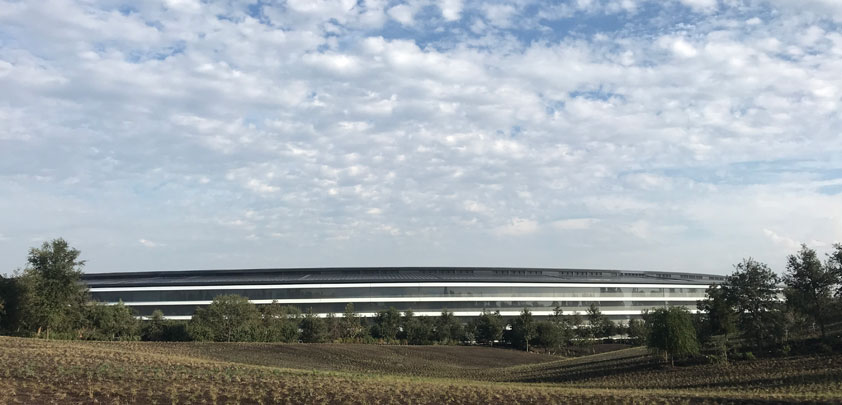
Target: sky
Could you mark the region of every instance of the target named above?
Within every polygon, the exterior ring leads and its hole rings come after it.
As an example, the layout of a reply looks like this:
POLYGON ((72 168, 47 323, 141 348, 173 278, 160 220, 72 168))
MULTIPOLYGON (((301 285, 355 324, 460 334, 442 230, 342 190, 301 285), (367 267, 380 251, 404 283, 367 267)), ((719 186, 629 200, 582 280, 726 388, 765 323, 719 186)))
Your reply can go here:
POLYGON ((744 256, 763 261, 779 272, 802 242, 824 254, 842 237, 842 3, 836 0, 607 0, 476 2, 457 0, 364 1, 340 0, 238 1, 0 0, 0 274, 25 266, 28 249, 59 236, 81 251, 88 272, 314 266, 494 266, 611 268, 728 274, 744 256))

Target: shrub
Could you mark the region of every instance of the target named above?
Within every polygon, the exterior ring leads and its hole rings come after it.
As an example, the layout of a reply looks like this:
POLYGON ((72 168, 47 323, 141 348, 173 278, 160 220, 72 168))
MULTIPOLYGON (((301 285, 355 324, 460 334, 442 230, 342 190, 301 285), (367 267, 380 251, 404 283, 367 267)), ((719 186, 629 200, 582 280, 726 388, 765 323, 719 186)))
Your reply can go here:
POLYGON ((207 307, 197 309, 187 328, 194 340, 227 342, 240 341, 254 341, 259 331, 261 316, 255 305, 249 302, 247 298, 237 295, 221 295, 214 298, 213 302, 207 307))
POLYGON ((682 358, 699 352, 699 346, 689 311, 682 307, 668 307, 666 308, 659 308, 645 315, 647 324, 649 328, 649 334, 647 340, 647 344, 650 348, 663 353, 665 360, 669 360, 673 365, 675 357, 682 358))

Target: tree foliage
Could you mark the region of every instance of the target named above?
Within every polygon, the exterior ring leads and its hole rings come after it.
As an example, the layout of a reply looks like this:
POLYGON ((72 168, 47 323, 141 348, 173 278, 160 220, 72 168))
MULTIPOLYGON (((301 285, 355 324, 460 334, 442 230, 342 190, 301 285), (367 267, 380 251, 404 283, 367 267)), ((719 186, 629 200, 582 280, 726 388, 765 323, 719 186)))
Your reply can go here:
POLYGON ((692 321, 691 315, 685 307, 667 307, 655 309, 645 315, 645 321, 649 331, 647 339, 647 346, 654 350, 664 354, 664 357, 674 364, 674 359, 698 353, 699 347, 692 321))
POLYGON ((586 317, 588 321, 587 330, 589 338, 601 338, 613 334, 614 328, 613 322, 603 315, 597 305, 592 303, 588 308, 586 317))
MULTIPOLYGON (((819 327, 822 338, 826 338, 826 326, 830 319, 833 302, 833 294, 839 283, 839 273, 834 267, 834 256, 830 257, 826 265, 821 262, 815 251, 802 244, 801 249, 798 253, 788 256, 784 281, 786 285, 785 294, 789 305, 798 312, 812 319, 819 327)), ((836 251, 840 250, 839 244, 836 251)))
POLYGON ((647 339, 649 334, 649 329, 644 320, 640 319, 631 319, 628 324, 627 329, 628 335, 633 344, 637 345, 641 345, 646 344, 647 339))
POLYGON ((257 337, 259 341, 274 342, 284 342, 288 343, 297 342, 299 338, 299 326, 301 315, 300 311, 297 307, 279 305, 275 300, 270 304, 261 306, 260 310, 262 325, 257 337))
POLYGON ((125 306, 121 300, 117 305, 111 305, 97 304, 93 303, 85 308, 85 324, 79 336, 85 339, 96 340, 136 340, 140 339, 140 326, 139 322, 130 308, 125 306))
POLYGON ((743 336, 759 347, 766 347, 778 340, 782 322, 781 313, 781 303, 778 297, 778 288, 779 278, 767 265, 750 258, 744 260, 735 266, 735 271, 718 287, 722 289, 722 298, 726 304, 731 306, 736 315, 737 325, 743 336))
POLYGON ((355 312, 353 303, 348 303, 345 308, 342 319, 339 322, 341 330, 340 335, 342 342, 359 342, 364 337, 365 328, 363 328, 361 319, 355 312))
POLYGON ((375 338, 383 339, 388 342, 395 341, 400 331, 401 319, 401 315, 399 311, 393 307, 389 307, 388 309, 380 311, 375 315, 374 322, 371 331, 371 335, 375 338))
POLYGON ((18 277, 14 276, 6 278, 0 275, 0 332, 16 332, 20 326, 20 314, 21 286, 18 277))
POLYGON ((701 334, 705 341, 711 336, 716 335, 722 335, 726 337, 737 330, 737 323, 736 300, 733 295, 736 291, 728 285, 726 280, 725 286, 719 285, 713 285, 707 288, 705 299, 697 302, 697 308, 700 312, 701 334))
POLYGON ((303 317, 300 324, 301 332, 300 337, 303 343, 319 343, 324 342, 326 335, 326 328, 325 321, 314 314, 312 308, 309 308, 307 313, 303 317))
POLYGON ((444 309, 441 314, 436 320, 435 325, 435 334, 434 338, 439 342, 445 344, 450 344, 457 343, 463 340, 465 335, 465 330, 463 324, 456 318, 454 314, 446 309, 444 309))
POLYGON ((250 303, 247 298, 237 295, 230 294, 215 297, 211 304, 206 307, 197 309, 192 318, 188 327, 193 340, 204 341, 230 342, 237 341, 252 341, 256 338, 261 319, 260 313, 254 304, 250 303))
POLYGON ((77 249, 71 248, 64 239, 59 238, 42 244, 41 248, 31 248, 28 257, 28 265, 19 279, 21 291, 20 298, 20 321, 23 328, 40 336, 43 331, 48 338, 52 331, 71 336, 78 329, 83 326, 84 318, 83 310, 87 300, 87 288, 81 281, 82 268, 85 262, 79 259, 80 253, 77 249))
POLYGON ((536 323, 532 316, 531 312, 526 307, 512 323, 512 334, 515 346, 522 348, 529 352, 529 343, 536 337, 537 329, 536 323))
POLYGON ((478 343, 489 344, 493 345, 493 341, 499 341, 502 337, 505 324, 499 311, 489 312, 483 309, 482 313, 473 321, 473 328, 475 332, 475 338, 478 343))

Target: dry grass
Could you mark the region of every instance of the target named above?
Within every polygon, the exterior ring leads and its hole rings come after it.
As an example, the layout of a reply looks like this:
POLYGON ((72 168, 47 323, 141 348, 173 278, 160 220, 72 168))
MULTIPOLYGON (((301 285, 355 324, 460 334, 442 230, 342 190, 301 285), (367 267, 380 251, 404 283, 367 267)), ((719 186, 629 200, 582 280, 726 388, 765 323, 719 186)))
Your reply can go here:
POLYGON ((89 403, 148 403, 152 404, 219 403, 314 403, 329 404, 352 403, 410 403, 425 404, 468 403, 773 403, 806 401, 835 402, 842 400, 842 356, 801 357, 743 362, 728 367, 698 366, 664 369, 651 364, 643 352, 635 349, 569 360, 496 349, 455 347, 412 347, 337 345, 194 344, 65 342, 0 337, 0 403, 42 404, 89 403))

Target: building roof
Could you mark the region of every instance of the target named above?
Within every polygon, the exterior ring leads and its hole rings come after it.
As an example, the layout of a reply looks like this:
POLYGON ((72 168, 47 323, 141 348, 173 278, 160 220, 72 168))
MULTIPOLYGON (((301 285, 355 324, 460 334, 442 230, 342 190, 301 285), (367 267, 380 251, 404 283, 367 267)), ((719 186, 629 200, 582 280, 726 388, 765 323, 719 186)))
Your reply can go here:
POLYGON ((712 284, 724 280, 724 276, 718 275, 693 273, 598 269, 477 267, 352 267, 348 268, 286 268, 207 270, 124 272, 83 274, 82 280, 90 287, 134 287, 149 286, 291 284, 410 282, 519 282, 542 283, 587 283, 602 282, 651 284, 655 283, 672 284, 712 284))

